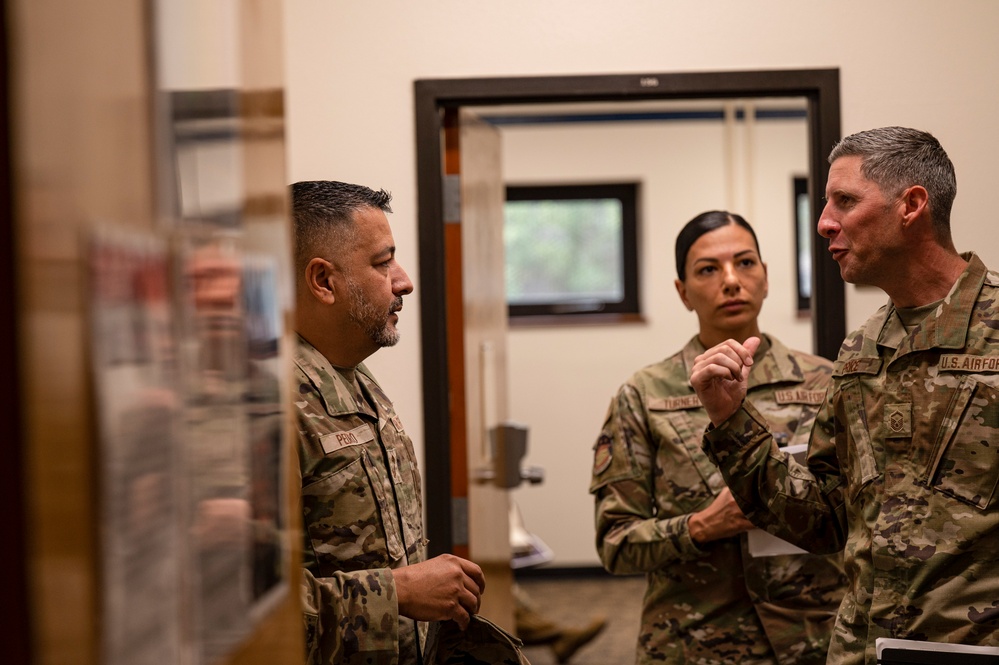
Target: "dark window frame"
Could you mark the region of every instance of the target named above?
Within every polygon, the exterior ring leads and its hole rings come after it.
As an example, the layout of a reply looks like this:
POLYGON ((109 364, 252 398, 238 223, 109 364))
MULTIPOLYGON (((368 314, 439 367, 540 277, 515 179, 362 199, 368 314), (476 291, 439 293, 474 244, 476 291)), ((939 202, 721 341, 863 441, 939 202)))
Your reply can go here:
MULTIPOLYGON (((807 176, 794 176, 792 180, 792 193, 793 217, 795 221, 795 265, 797 304, 798 315, 811 316, 811 298, 809 294, 810 283, 806 285, 804 267, 800 259, 802 247, 810 247, 811 236, 802 236, 802 223, 807 228, 810 224, 810 219, 801 219, 798 203, 801 196, 809 197, 808 180, 807 176)), ((811 266, 808 266, 808 275, 811 271, 811 266)))
POLYGON ((520 319, 525 322, 542 318, 546 321, 555 318, 566 324, 571 321, 584 322, 595 317, 603 319, 608 315, 641 315, 640 285, 639 281, 638 208, 640 186, 638 182, 615 183, 534 185, 507 185, 506 190, 506 201, 619 199, 622 206, 622 222, 621 235, 623 256, 622 261, 624 297, 620 302, 601 301, 597 306, 577 305, 566 302, 554 302, 524 305, 508 304, 508 312, 511 319, 520 319))

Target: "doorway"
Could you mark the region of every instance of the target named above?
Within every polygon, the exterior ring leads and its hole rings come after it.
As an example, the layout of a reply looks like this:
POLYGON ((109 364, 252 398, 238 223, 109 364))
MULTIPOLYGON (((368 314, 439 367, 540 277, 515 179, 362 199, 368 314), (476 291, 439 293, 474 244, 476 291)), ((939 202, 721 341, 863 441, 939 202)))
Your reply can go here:
MULTIPOLYGON (((453 502, 451 489, 454 476, 467 472, 452 465, 452 419, 461 415, 453 413, 450 375, 445 260, 446 177, 443 166, 442 139, 446 117, 463 108, 525 104, 650 101, 788 97, 802 97, 807 104, 809 183, 813 232, 821 206, 821 195, 828 170, 825 155, 840 137, 838 69, 799 70, 551 77, 422 80, 415 83, 418 173, 418 219, 422 319, 424 408, 428 522, 431 555, 452 551, 456 538, 467 529, 467 515, 453 502)), ((834 357, 845 334, 845 297, 839 270, 817 242, 812 242, 812 287, 813 351, 827 357, 834 357)))

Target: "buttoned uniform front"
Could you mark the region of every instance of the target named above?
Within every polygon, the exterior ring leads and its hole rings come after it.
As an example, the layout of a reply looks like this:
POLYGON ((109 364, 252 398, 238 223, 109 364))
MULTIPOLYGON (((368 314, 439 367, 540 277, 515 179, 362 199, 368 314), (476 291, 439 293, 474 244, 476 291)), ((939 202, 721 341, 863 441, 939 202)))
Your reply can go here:
MULTIPOLYGON (((647 573, 647 580, 636 662, 676 664, 766 663, 786 665, 824 662, 832 624, 845 581, 838 556, 788 555, 755 558, 749 555, 746 534, 697 545, 687 529, 690 515, 707 507, 725 487, 721 474, 702 449, 702 434, 710 422, 689 382, 689 369, 703 348, 695 336, 678 354, 636 372, 620 389, 610 405, 603 430, 594 448, 594 467, 590 489, 596 500, 597 549, 605 569, 616 574, 647 573)), ((770 417, 772 426, 788 446, 807 441, 831 380, 830 361, 789 349, 772 337, 765 337, 749 377, 749 400, 770 417)))
POLYGON ((418 663, 427 625, 399 615, 392 569, 426 560, 426 541, 423 534, 421 486, 413 446, 388 398, 363 364, 352 369, 336 368, 308 342, 299 336, 295 362, 296 405, 299 434, 298 441, 302 487, 303 533, 303 599, 306 627, 307 662, 313 665, 369 664, 406 665, 418 663))
POLYGON ((890 302, 844 341, 834 368, 834 388, 825 410, 828 425, 814 429, 806 468, 785 465, 775 453, 765 417, 747 403, 721 426, 706 433, 705 443, 747 516, 772 531, 818 551, 833 552, 842 549, 850 584, 838 616, 828 662, 834 664, 876 663, 875 639, 885 637, 981 645, 999 645, 999 313, 999 274, 988 270, 977 256, 967 253, 968 266, 939 306, 909 333, 890 302))

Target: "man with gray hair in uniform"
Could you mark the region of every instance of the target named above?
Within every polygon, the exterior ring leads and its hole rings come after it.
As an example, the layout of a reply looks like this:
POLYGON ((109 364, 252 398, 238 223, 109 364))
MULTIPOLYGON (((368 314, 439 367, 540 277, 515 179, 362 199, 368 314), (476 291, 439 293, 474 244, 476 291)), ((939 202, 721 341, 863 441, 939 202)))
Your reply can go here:
POLYGON ((698 357, 689 377, 712 422, 703 440, 745 515, 759 526, 817 554, 842 550, 849 584, 838 614, 828 657, 831 664, 875 663, 878 637, 976 645, 999 645, 999 353, 999 274, 989 270, 974 253, 958 254, 950 234, 950 212, 957 188, 953 165, 938 141, 925 131, 887 126, 846 137, 831 152, 825 207, 817 225, 846 282, 879 286, 890 301, 844 341, 833 369, 833 386, 825 406, 829 428, 813 428, 805 467, 779 453, 762 416, 744 399, 747 374, 760 339, 722 342, 698 357))
POLYGON ((290 188, 296 240, 295 269, 297 344, 294 380, 303 517, 303 598, 308 664, 317 665, 375 663, 411 665, 422 662, 428 621, 453 620, 463 631, 473 621, 485 583, 480 567, 448 553, 426 561, 421 484, 413 446, 391 402, 362 361, 379 349, 398 342, 398 314, 414 285, 396 259, 393 236, 385 213, 390 211, 390 194, 339 181, 298 182, 290 188))

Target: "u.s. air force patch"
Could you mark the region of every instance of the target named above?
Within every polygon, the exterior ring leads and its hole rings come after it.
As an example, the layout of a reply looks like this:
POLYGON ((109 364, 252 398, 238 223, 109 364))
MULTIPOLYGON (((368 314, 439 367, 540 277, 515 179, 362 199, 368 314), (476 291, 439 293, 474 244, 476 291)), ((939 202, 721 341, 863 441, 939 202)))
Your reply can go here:
POLYGON ((594 447, 594 464, 593 471, 594 475, 598 475, 602 473, 609 467, 612 460, 612 438, 603 433, 598 439, 594 447))

